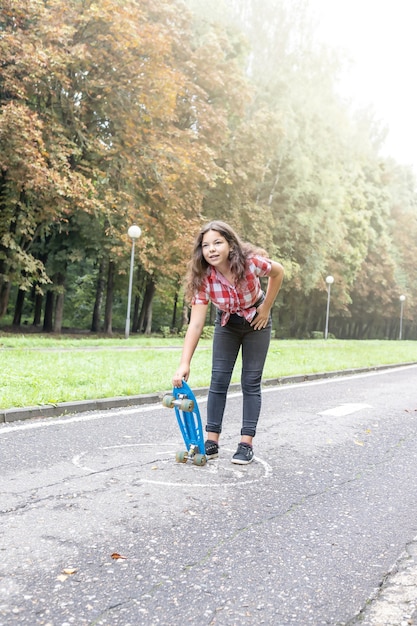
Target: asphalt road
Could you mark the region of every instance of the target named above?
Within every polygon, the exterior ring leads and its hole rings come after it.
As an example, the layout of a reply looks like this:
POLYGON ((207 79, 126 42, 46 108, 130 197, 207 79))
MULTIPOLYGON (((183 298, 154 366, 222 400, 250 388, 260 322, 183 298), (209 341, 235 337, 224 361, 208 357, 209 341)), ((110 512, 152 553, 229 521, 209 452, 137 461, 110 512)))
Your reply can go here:
MULTIPOLYGON (((233 626, 258 624, 333 626, 413 624, 417 600, 417 462, 416 365, 402 368, 265 389, 255 451, 256 461, 245 468, 230 464, 240 429, 241 395, 233 392, 228 401, 220 458, 202 467, 176 463, 174 457, 182 442, 173 412, 154 404, 0 425, 0 626, 12 624, 60 626, 103 625, 122 626, 195 624, 233 626)), ((203 398, 199 404, 204 417, 207 404, 203 398)))

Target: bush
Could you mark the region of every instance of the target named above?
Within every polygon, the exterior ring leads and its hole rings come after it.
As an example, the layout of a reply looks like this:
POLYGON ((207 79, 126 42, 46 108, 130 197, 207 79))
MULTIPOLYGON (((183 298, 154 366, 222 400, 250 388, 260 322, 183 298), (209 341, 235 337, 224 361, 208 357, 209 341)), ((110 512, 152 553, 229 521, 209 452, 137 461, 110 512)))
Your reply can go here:
MULTIPOLYGON (((213 337, 214 331, 214 326, 205 326, 203 329, 201 336, 202 339, 210 339, 213 337)), ((179 337, 183 338, 185 335, 188 328, 188 325, 184 325, 181 329, 178 334, 179 337)))
POLYGON ((214 330, 214 326, 205 326, 203 329, 202 333, 201 338, 205 339, 209 339, 213 338, 214 330))

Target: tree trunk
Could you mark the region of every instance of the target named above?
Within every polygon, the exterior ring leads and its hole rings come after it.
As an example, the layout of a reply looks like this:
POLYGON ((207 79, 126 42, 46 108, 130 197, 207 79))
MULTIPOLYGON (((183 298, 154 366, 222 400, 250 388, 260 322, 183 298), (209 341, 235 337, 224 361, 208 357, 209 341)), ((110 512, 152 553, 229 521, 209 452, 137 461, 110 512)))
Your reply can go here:
POLYGON ((132 321, 132 331, 133 333, 138 332, 139 320, 140 301, 140 297, 136 294, 134 302, 134 307, 132 321))
MULTIPOLYGON (((43 294, 36 290, 36 284, 34 288, 34 292, 33 301, 34 301, 33 308, 34 306, 33 326, 38 326, 41 324, 42 312, 43 298, 43 294)), ((45 267, 46 266, 48 255, 47 253, 40 255, 39 259, 45 267)))
POLYGON ((152 291, 150 291, 148 299, 147 298, 146 315, 145 317, 146 321, 145 334, 150 335, 152 331, 152 325, 153 299, 155 291, 155 285, 152 280, 152 288, 151 286, 152 291))
POLYGON ((104 294, 105 286, 105 262, 103 258, 100 261, 96 286, 96 293, 94 306, 92 319, 91 330, 93 332, 98 332, 100 329, 100 324, 101 308, 104 294))
POLYGON ((0 318, 4 316, 6 314, 9 302, 9 300, 11 285, 9 281, 4 281, 1 283, 0 290, 0 318))
MULTIPOLYGON (((0 260, 0 318, 6 314, 9 302, 10 288, 10 282, 8 279, 8 266, 5 260, 0 260)), ((5 252, 3 246, 0 246, 1 253, 5 252)))
POLYGON ((112 305, 113 301, 114 279, 115 266, 113 261, 109 261, 108 267, 107 284, 106 294, 105 311, 104 328, 104 332, 108 335, 112 335, 112 305))
POLYGON ((53 332, 53 314, 54 308, 55 296, 54 291, 48 290, 46 294, 46 298, 44 316, 43 330, 46 332, 53 332))
POLYGON ((55 312, 53 328, 55 333, 61 333, 62 329, 63 314, 64 308, 64 293, 65 273, 58 273, 55 278, 54 282, 57 286, 58 290, 55 301, 55 307, 54 305, 55 312))
POLYGON ((174 298, 174 303, 172 321, 171 327, 173 330, 176 326, 177 309, 178 305, 178 294, 176 291, 174 298))
POLYGON ((142 308, 139 320, 139 330, 144 329, 144 334, 151 334, 152 318, 152 312, 153 298, 155 293, 156 287, 155 283, 149 275, 147 282, 143 301, 142 308))
POLYGON ((53 327, 53 331, 56 333, 61 333, 62 329, 63 314, 64 308, 64 292, 59 292, 56 297, 55 304, 55 317, 53 327))
POLYGON ((141 327, 140 306, 140 295, 143 291, 146 275, 141 265, 137 270, 137 278, 136 282, 138 295, 135 295, 133 316, 132 327, 132 332, 136 332, 140 331, 141 327))
POLYGON ((43 297, 41 293, 36 293, 35 295, 34 306, 34 311, 33 326, 39 326, 41 322, 42 306, 43 301, 43 297))
POLYGON ((20 289, 19 288, 16 300, 13 321, 13 326, 15 326, 20 327, 21 323, 23 308, 26 292, 20 289))

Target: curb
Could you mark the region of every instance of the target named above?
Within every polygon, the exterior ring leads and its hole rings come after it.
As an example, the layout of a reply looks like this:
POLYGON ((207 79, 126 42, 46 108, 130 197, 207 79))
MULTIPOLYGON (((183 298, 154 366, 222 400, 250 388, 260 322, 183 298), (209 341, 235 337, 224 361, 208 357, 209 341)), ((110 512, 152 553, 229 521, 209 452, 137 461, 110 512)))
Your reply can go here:
MULTIPOLYGON (((161 402, 163 393, 157 393, 80 401, 74 401, 52 404, 0 410, 0 424, 9 423, 29 419, 59 417, 70 414, 90 411, 105 410, 130 406, 136 406, 154 404, 161 402)), ((262 380, 263 386, 279 386, 294 383, 299 383, 321 379, 338 377, 370 372, 386 370, 414 365, 416 366, 417 362, 377 366, 318 373, 289 376, 262 380)), ((203 396, 208 393, 209 387, 202 387, 194 390, 195 397, 203 396)), ((240 391, 241 387, 239 383, 232 383, 229 387, 229 391, 240 391)))

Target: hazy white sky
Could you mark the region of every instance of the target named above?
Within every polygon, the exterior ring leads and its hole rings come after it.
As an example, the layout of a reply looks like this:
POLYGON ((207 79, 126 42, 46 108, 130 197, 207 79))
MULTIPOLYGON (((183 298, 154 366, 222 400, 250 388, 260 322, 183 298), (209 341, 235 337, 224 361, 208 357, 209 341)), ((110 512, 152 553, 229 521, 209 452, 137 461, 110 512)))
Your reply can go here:
POLYGON ((417 174, 417 0, 310 0, 310 5, 319 22, 318 34, 322 40, 348 52, 354 64, 342 82, 344 95, 350 95, 358 106, 372 104, 377 118, 385 122, 389 128, 389 132, 384 153, 391 155, 401 164, 412 164, 417 174))

